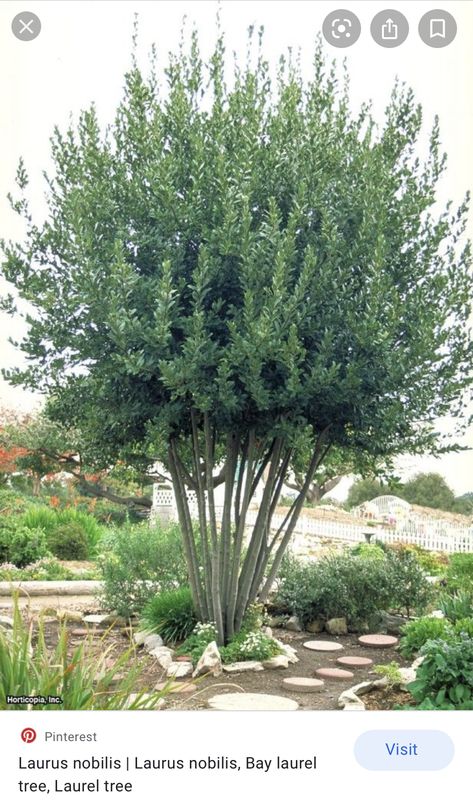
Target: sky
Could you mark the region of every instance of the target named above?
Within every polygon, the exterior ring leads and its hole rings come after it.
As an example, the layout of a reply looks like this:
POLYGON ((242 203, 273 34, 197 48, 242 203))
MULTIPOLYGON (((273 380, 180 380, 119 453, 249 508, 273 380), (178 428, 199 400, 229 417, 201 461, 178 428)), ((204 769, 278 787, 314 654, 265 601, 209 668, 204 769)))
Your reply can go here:
MULTIPOLYGON (((123 75, 129 66, 134 13, 139 17, 139 58, 144 67, 152 42, 157 44, 158 66, 166 62, 166 53, 177 46, 183 16, 197 25, 203 52, 208 54, 215 38, 216 16, 219 5, 215 0, 120 2, 109 0, 48 0, 44 2, 2 0, 0 10, 0 237, 16 240, 23 237, 21 221, 10 209, 5 195, 14 189, 14 178, 19 157, 23 157, 30 176, 30 197, 33 216, 40 221, 45 215, 43 170, 49 166, 49 138, 55 125, 66 126, 70 118, 94 101, 103 125, 112 120, 121 92, 123 75), (26 9, 38 15, 42 24, 41 34, 32 42, 18 41, 11 32, 12 17, 26 9)), ((332 2, 297 0, 225 0, 220 3, 222 26, 227 38, 227 51, 245 54, 247 27, 252 24, 265 28, 265 54, 271 63, 290 47, 300 50, 303 73, 310 76, 314 43, 326 15, 340 7, 356 13, 363 29, 357 44, 342 50, 327 45, 327 53, 339 62, 346 59, 351 78, 351 95, 353 108, 372 98, 375 118, 380 121, 396 76, 411 85, 423 107, 426 133, 436 113, 440 118, 442 143, 448 154, 448 171, 439 189, 441 202, 450 198, 459 203, 468 187, 473 189, 473 94, 471 90, 473 75, 473 2, 432 2, 412 0, 388 4, 368 0, 332 2), (418 37, 417 26, 423 13, 439 7, 449 11, 457 20, 458 32, 453 44, 441 49, 428 48, 418 37), (371 39, 369 28, 373 16, 389 6, 406 15, 411 30, 406 41, 399 48, 382 48, 371 39)), ((410 456, 400 460, 398 470, 403 478, 420 471, 436 471, 442 473, 458 495, 473 488, 473 427, 462 442, 469 450, 437 458, 410 456)), ((9 335, 17 340, 25 332, 23 320, 0 314, 0 368, 22 365, 22 354, 8 342, 9 335)), ((41 405, 41 398, 0 380, 0 406, 27 411, 41 405)), ((452 423, 448 419, 438 423, 448 433, 452 423)), ((340 486, 336 496, 344 497, 347 483, 340 486)), ((0 293, 6 290, 6 284, 0 277, 0 293)), ((468 230, 473 238, 473 216, 468 230)))

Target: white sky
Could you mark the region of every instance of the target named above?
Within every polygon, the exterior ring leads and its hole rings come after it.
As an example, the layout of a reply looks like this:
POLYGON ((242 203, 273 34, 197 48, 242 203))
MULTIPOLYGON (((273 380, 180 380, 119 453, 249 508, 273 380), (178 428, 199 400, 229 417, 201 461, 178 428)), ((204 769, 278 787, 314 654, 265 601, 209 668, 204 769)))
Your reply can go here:
MULTIPOLYGON (((168 52, 176 47, 183 15, 198 24, 203 52, 208 53, 214 41, 217 4, 214 0, 150 0, 146 2, 74 0, 68 2, 23 0, 19 2, 0 2, 0 237, 22 238, 22 226, 5 199, 6 193, 14 190, 14 177, 19 156, 23 156, 31 178, 30 189, 33 213, 40 218, 44 215, 42 170, 48 167, 50 135, 54 125, 65 126, 71 112, 75 114, 94 100, 103 122, 111 120, 121 92, 123 74, 129 65, 132 24, 136 11, 140 20, 140 50, 144 67, 151 42, 156 42, 161 66, 168 52), (42 22, 42 34, 32 42, 20 42, 11 34, 11 18, 26 9, 37 14, 42 22)), ((265 53, 271 62, 290 46, 301 48, 302 68, 309 75, 314 40, 327 13, 341 7, 355 12, 362 23, 362 35, 353 47, 341 50, 326 46, 329 54, 340 60, 346 57, 350 73, 354 108, 366 99, 373 98, 375 115, 380 120, 396 75, 411 85, 423 107, 427 126, 437 113, 440 117, 442 141, 449 156, 449 170, 441 188, 442 198, 460 202, 467 188, 473 189, 473 103, 472 82, 473 2, 421 1, 382 3, 369 0, 330 2, 306 0, 225 0, 221 3, 222 27, 226 33, 228 53, 246 51, 246 30, 251 23, 265 26, 265 53), (417 26, 422 13, 437 8, 447 9, 458 21, 458 33, 454 42, 443 50, 426 47, 418 37, 417 26), (373 15, 391 6, 405 14, 410 24, 410 36, 400 48, 384 49, 373 42, 368 29, 373 15)), ((458 494, 473 489, 473 450, 458 455, 452 454, 439 459, 409 457, 400 463, 400 472, 407 477, 417 471, 440 471, 458 494)), ((23 323, 0 314, 0 367, 20 365, 23 356, 8 343, 8 335, 17 338, 23 333, 23 323)), ((27 410, 40 403, 39 398, 0 380, 0 405, 27 410)), ((473 448, 473 428, 464 444, 473 448)), ((450 421, 441 425, 448 430, 450 421)))

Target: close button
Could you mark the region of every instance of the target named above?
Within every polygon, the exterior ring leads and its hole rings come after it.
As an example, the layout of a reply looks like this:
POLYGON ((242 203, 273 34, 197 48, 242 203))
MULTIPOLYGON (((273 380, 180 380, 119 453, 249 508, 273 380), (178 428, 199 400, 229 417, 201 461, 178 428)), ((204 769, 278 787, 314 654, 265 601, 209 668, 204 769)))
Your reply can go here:
POLYGON ((454 746, 450 737, 445 732, 434 730, 372 730, 364 733, 356 740, 354 751, 358 763, 368 770, 409 771, 429 771, 443 769, 450 763, 454 755, 454 746))

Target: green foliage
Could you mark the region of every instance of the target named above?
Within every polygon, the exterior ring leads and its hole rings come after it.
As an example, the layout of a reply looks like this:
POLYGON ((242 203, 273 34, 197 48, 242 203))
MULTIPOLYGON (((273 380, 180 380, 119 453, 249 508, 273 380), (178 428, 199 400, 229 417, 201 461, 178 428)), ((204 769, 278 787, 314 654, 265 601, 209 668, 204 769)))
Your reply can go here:
POLYGON ((262 631, 250 631, 243 628, 227 645, 219 649, 223 663, 228 664, 239 661, 245 661, 249 660, 260 661, 264 661, 272 657, 281 653, 281 649, 274 639, 265 635, 262 631))
MULTIPOLYGON (((84 512, 71 508, 57 510, 42 506, 35 506, 28 509, 20 521, 28 528, 41 528, 46 534, 49 542, 59 543, 62 538, 55 536, 56 531, 66 528, 63 532, 77 533, 81 532, 85 538, 85 554, 83 549, 80 558, 92 558, 96 556, 102 534, 102 529, 93 516, 84 512)), ((61 558, 67 558, 67 556, 56 553, 61 558)))
POLYGON ((187 585, 188 579, 187 570, 179 527, 175 525, 163 526, 158 524, 152 527, 147 524, 131 525, 129 523, 112 530, 107 534, 106 549, 99 557, 98 562, 104 579, 103 604, 107 609, 116 611, 124 617, 141 611, 146 604, 157 592, 171 590, 180 585, 187 585))
POLYGON ((184 641, 177 652, 178 655, 190 655, 195 666, 208 644, 217 640, 218 636, 214 623, 197 623, 195 626, 191 634, 184 641))
POLYGON ((473 617, 473 596, 472 592, 464 591, 460 591, 453 594, 442 594, 439 598, 438 602, 439 608, 445 615, 447 619, 454 623, 458 620, 473 617))
POLYGON ((142 666, 134 660, 132 667, 128 669, 130 659, 135 658, 132 648, 116 658, 110 658, 110 647, 97 651, 97 645, 93 646, 91 641, 82 643, 73 650, 69 649, 67 628, 61 626, 56 645, 52 650, 47 647, 43 622, 40 620, 35 631, 23 623, 20 611, 16 602, 14 614, 14 626, 11 631, 0 629, 0 709, 25 710, 32 708, 28 704, 6 704, 6 695, 59 696, 63 703, 56 705, 37 703, 34 710, 105 710, 128 709, 153 709, 166 692, 152 693, 142 692, 133 704, 128 705, 128 696, 136 690, 137 682, 142 666))
POLYGON ((405 624, 402 629, 402 635, 400 641, 400 651, 403 656, 408 659, 413 658, 416 654, 420 652, 426 642, 433 639, 447 639, 454 633, 450 622, 445 619, 430 617, 423 617, 405 624))
POLYGON ((150 632, 159 634, 165 643, 173 644, 184 640, 191 634, 196 625, 197 619, 190 589, 184 586, 177 589, 161 592, 150 600, 145 607, 142 614, 142 624, 144 629, 150 632))
POLYGON ((402 550, 412 553, 416 558, 421 568, 429 575, 441 575, 445 573, 449 560, 446 554, 437 553, 427 550, 419 545, 411 544, 402 544, 402 550))
POLYGON ((461 635, 447 641, 440 639, 430 640, 422 648, 424 660, 416 672, 416 680, 407 686, 416 701, 421 704, 427 700, 437 707, 444 707, 459 709, 472 708, 473 696, 473 639, 465 635, 461 635))
POLYGON ((373 478, 366 478, 355 481, 349 489, 347 497, 347 505, 349 509, 356 507, 364 502, 369 501, 377 497, 390 493, 389 489, 383 484, 380 481, 373 478))
POLYGON ((413 504, 429 507, 446 511, 451 511, 454 505, 455 497, 453 492, 441 475, 437 473, 419 473, 403 485, 402 494, 403 499, 413 504))
POLYGON ((448 568, 446 574, 447 586, 450 592, 460 591, 473 593, 473 553, 455 553, 450 556, 448 568))
POLYGON ((3 519, 0 523, 0 563, 7 562, 14 564, 19 567, 23 567, 47 555, 48 551, 47 539, 44 531, 40 528, 28 528, 24 526, 18 518, 19 517, 11 516, 3 519))
POLYGON ((385 560, 386 556, 385 550, 377 544, 369 544, 365 542, 361 542, 351 550, 351 554, 356 556, 360 556, 364 558, 368 558, 380 560, 385 560))
POLYGON ((377 673, 386 678, 388 683, 388 688, 394 688, 399 686, 402 682, 402 676, 400 672, 399 665, 393 661, 386 665, 375 665, 373 669, 377 673))
POLYGON ((277 605, 297 615, 304 626, 317 617, 327 618, 345 616, 351 625, 356 626, 366 622, 377 623, 380 611, 388 607, 392 596, 392 588, 388 562, 377 557, 338 555, 324 558, 315 563, 302 563, 292 557, 286 558, 280 574, 280 579, 275 601, 277 605))
POLYGON ((17 491, 6 488, 0 488, 0 516, 1 518, 12 515, 21 514, 26 511, 33 501, 33 499, 17 491))
POLYGON ((458 619, 454 624, 454 632, 459 635, 464 634, 468 636, 473 640, 473 617, 467 617, 462 619, 458 619))
POLYGON ((428 580, 425 572, 420 565, 415 553, 403 547, 398 549, 388 551, 386 555, 388 560, 391 586, 392 592, 391 605, 397 608, 405 610, 408 617, 414 610, 420 614, 427 609, 434 597, 434 591, 432 585, 428 580))
POLYGON ((84 560, 88 558, 88 545, 87 536, 81 525, 75 522, 70 522, 62 525, 57 525, 48 538, 48 547, 53 554, 57 557, 64 560, 84 560))

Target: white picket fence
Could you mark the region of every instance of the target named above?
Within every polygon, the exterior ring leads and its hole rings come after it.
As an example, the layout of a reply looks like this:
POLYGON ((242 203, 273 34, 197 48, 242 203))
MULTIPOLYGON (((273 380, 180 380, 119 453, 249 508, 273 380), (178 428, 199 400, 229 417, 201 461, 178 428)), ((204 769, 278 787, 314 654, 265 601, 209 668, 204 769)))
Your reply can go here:
MULTIPOLYGON (((357 543, 366 541, 366 534, 370 533, 372 542, 378 539, 387 543, 402 542, 408 544, 416 544, 430 551, 439 551, 449 553, 460 552, 473 553, 473 526, 463 527, 440 520, 432 520, 406 521, 396 529, 386 529, 380 526, 376 529, 366 526, 340 522, 326 518, 299 516, 292 539, 292 545, 295 550, 304 550, 312 542, 328 539, 345 543, 357 543)), ((159 514, 169 519, 177 519, 177 513, 172 489, 155 489, 152 519, 159 514)), ((198 519, 197 501, 194 492, 189 492, 188 499, 191 517, 198 519)), ((283 524, 284 516, 280 514, 274 514, 271 524, 271 531, 274 532, 283 524)), ((254 526, 258 511, 254 509, 247 512, 247 528, 254 526)), ((217 519, 222 516, 222 506, 216 506, 217 519)))

